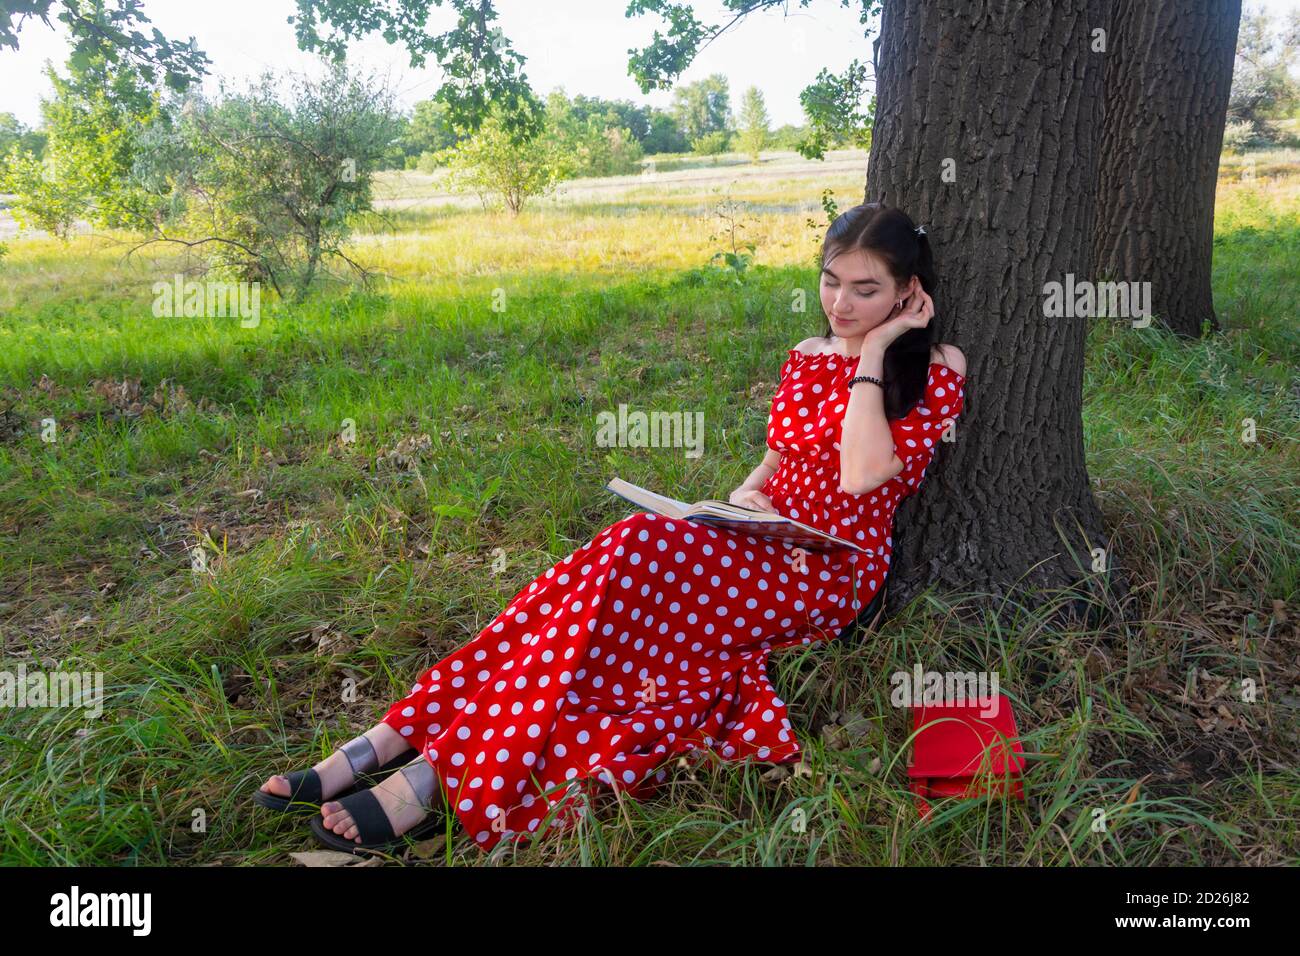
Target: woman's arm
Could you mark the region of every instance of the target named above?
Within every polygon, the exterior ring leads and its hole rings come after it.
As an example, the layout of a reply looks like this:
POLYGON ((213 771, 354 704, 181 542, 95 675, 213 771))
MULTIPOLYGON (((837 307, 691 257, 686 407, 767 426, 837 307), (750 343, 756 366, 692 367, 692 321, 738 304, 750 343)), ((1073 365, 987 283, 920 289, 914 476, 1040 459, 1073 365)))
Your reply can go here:
MULTIPOLYGON (((901 473, 905 464, 894 452, 894 439, 885 413, 883 388, 867 383, 858 383, 851 390, 844 416, 841 435, 840 485, 848 494, 865 494, 901 473)), ((883 379, 884 347, 864 339, 855 375, 869 375, 883 379)))
POLYGON ((774 474, 780 462, 782 454, 769 448, 763 460, 751 473, 742 485, 736 489, 736 493, 754 490, 759 490, 772 474, 774 474))
POLYGON ((737 496, 744 495, 750 492, 757 492, 775 472, 780 463, 782 454, 769 448, 762 462, 756 467, 742 484, 731 493, 730 499, 734 504, 737 496))

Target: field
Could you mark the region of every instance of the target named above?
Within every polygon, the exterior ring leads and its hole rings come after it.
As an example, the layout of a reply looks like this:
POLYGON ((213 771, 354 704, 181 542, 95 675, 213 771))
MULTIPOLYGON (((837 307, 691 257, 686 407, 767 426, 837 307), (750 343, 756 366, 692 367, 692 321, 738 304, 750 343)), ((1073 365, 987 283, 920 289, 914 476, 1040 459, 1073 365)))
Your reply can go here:
MULTIPOLYGON (((124 256, 132 237, 10 238, 0 271, 0 618, 6 659, 41 668, 103 672, 107 699, 101 717, 59 708, 0 710, 0 863, 276 865, 315 845, 304 823, 254 809, 247 797, 269 774, 306 766, 370 725, 428 664, 477 633, 521 587, 628 511, 601 486, 612 476, 701 498, 734 489, 761 459, 768 405, 786 349, 823 329, 812 261, 825 224, 823 189, 843 208, 861 200, 863 154, 837 154, 828 168, 784 154, 753 167, 740 157, 616 180, 574 183, 515 218, 443 197, 434 178, 395 173, 379 183, 379 213, 363 224, 349 252, 385 276, 369 291, 332 286, 298 307, 263 301, 260 320, 155 318, 153 284, 181 268, 169 257, 124 256), (704 413, 705 453, 598 446, 595 415, 623 403, 637 409, 704 413), (740 217, 736 243, 755 243, 754 262, 742 279, 704 266, 734 240, 717 204, 740 217), (803 288, 810 311, 791 313, 792 292, 803 288)), ((1224 160, 1217 200, 1214 285, 1225 334, 1196 344, 1098 322, 1090 332, 1084 404, 1089 473, 1142 601, 1129 635, 1050 629, 1040 615, 1009 605, 972 627, 952 612, 967 596, 924 596, 862 646, 821 646, 774 658, 772 672, 808 758, 801 770, 712 762, 680 767, 654 801, 604 800, 581 829, 523 849, 502 844, 489 858, 456 828, 390 859, 410 863, 1081 865, 1277 864, 1300 860, 1298 509, 1300 167, 1293 151, 1224 160), (998 669, 1031 751, 1027 802, 951 801, 921 826, 906 787, 907 712, 890 707, 887 676, 920 658, 939 668, 998 669), (1254 703, 1242 700, 1243 678, 1259 689, 1254 703)))

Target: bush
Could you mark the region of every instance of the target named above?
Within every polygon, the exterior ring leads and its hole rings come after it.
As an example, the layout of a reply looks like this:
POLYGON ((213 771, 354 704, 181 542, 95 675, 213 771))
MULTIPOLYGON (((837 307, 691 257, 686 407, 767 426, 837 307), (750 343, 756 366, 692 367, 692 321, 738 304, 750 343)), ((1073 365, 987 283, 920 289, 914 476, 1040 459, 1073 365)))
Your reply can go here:
POLYGON ((1253 143, 1254 138, 1253 124, 1247 121, 1239 121, 1237 122, 1228 122, 1225 126, 1223 141, 1223 149, 1232 152, 1241 152, 1253 143))
POLYGON ((600 177, 605 176, 638 174, 644 151, 626 128, 607 128, 602 130, 592 130, 578 143, 572 155, 573 163, 569 168, 570 176, 600 177))
POLYGON ((731 132, 723 130, 719 130, 704 135, 692 141, 691 146, 693 152, 699 155, 719 155, 727 152, 730 144, 731 132))
POLYGON ((619 115, 611 109, 580 116, 562 91, 555 91, 547 98, 544 136, 548 142, 548 147, 560 161, 559 175, 563 178, 594 177, 637 174, 645 151, 631 131, 621 123, 619 115))
POLYGON ((436 152, 426 151, 421 153, 418 158, 413 158, 412 168, 416 169, 420 172, 429 174, 447 165, 449 154, 447 150, 441 150, 436 152))
POLYGON ((529 198, 546 194, 571 167, 571 161, 562 154, 556 139, 542 134, 528 139, 520 139, 507 131, 503 109, 495 103, 477 132, 454 148, 444 152, 450 157, 448 187, 454 191, 477 193, 485 208, 499 202, 516 216, 529 198))
POLYGON ((141 180, 170 188, 171 209, 166 226, 178 233, 161 232, 159 238, 203 249, 209 265, 236 279, 267 282, 280 294, 300 300, 328 265, 337 262, 366 277, 368 272, 341 253, 355 214, 370 209, 373 172, 381 167, 396 124, 390 93, 368 80, 348 76, 342 66, 336 66, 320 81, 294 77, 286 101, 281 100, 280 83, 267 72, 246 92, 207 101, 196 94, 183 108, 176 129, 152 129, 136 169, 141 180))

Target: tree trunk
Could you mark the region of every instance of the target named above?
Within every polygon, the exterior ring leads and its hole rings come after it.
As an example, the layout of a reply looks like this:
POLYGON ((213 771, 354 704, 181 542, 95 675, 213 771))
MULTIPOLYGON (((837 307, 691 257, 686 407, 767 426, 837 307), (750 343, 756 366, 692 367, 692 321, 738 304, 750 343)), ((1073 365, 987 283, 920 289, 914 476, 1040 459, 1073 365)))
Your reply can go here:
POLYGON ((956 441, 939 448, 920 493, 905 502, 896 517, 886 613, 892 614, 925 587, 979 590, 997 596, 1074 583, 1093 570, 1092 548, 1109 546, 1086 470, 1081 413, 1086 320, 1044 318, 1044 283, 1089 274, 1104 55, 1090 52, 1092 30, 1103 24, 1104 0, 965 2, 961 0, 885 0, 878 48, 878 103, 867 181, 867 200, 884 199, 926 226, 937 266, 936 340, 956 344, 967 356, 966 410, 956 423, 956 441))
POLYGON ((1215 192, 1241 13, 1241 0, 1115 0, 1107 33, 1103 125, 1098 167, 1098 215, 1093 239, 1097 276, 1122 282, 1150 282, 1150 308, 1161 324, 1181 336, 1200 338, 1203 328, 1219 330, 1212 303, 1211 278, 1215 192))

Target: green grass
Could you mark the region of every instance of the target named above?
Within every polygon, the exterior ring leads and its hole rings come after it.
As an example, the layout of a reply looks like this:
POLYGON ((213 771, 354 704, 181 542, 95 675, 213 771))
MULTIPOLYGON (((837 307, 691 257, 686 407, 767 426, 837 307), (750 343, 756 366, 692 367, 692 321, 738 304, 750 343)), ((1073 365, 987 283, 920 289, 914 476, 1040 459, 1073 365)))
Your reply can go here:
MULTIPOLYGON (((7 863, 286 863, 288 852, 316 848, 304 824, 253 809, 246 798, 267 775, 309 764, 373 722, 427 664, 477 633, 517 591, 628 510, 601 488, 610 475, 702 497, 739 484, 760 459, 768 404, 786 348, 820 329, 812 268, 821 188, 832 187, 841 206, 854 203, 861 176, 841 181, 776 177, 738 184, 730 195, 753 208, 744 236, 759 245, 754 269, 741 287, 692 271, 719 248, 711 190, 660 197, 641 185, 607 201, 581 199, 507 217, 441 206, 393 214, 356 238, 355 252, 390 276, 375 292, 330 291, 295 309, 264 303, 262 323, 152 317, 150 284, 179 268, 170 258, 123 260, 123 237, 11 241, 0 301, 0 450, 0 621, 8 660, 104 673, 109 700, 100 719, 61 709, 0 711, 0 859, 7 863), (705 454, 596 446, 595 415, 618 405, 705 413, 705 454), (390 454, 402 438, 429 436, 408 467, 390 454), (139 410, 103 385, 139 378, 139 410), (815 314, 790 315, 796 287, 806 288, 815 314), (58 441, 41 442, 38 422, 55 419, 58 441), (346 678, 360 682, 355 701, 341 695, 346 678), (192 571, 193 549, 202 547, 207 570, 192 571)), ((1220 180, 1214 282, 1225 333, 1197 344, 1097 322, 1089 338, 1084 420, 1090 475, 1139 600, 1129 636, 1050 626, 1051 610, 1005 605, 972 623, 957 610, 974 596, 925 594, 865 644, 824 646, 776 655, 771 671, 806 750, 806 772, 713 762, 676 769, 658 797, 640 803, 604 795, 580 829, 521 849, 503 844, 490 861, 591 863, 1151 865, 1297 861, 1297 490, 1299 177, 1273 179, 1260 164, 1254 182, 1220 180), (888 675, 920 659, 933 669, 998 669, 1030 750, 1028 802, 949 801, 922 827, 906 789, 907 713, 888 705, 888 675), (1261 688, 1257 704, 1238 700, 1242 677, 1261 688), (1255 442, 1240 440, 1245 418, 1255 422, 1255 442)), ((490 860, 455 829, 400 860, 480 865, 490 860)))

